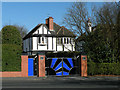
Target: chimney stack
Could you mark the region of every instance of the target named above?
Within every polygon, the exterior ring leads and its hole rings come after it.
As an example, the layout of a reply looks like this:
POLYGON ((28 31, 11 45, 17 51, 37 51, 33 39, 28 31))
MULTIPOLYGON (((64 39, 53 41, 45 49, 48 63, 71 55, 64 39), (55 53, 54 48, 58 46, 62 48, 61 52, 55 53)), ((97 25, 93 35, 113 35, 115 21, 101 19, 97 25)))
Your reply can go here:
POLYGON ((88 22, 87 20, 89 30, 91 33, 92 29, 92 24, 90 20, 90 18, 88 18, 88 22))
POLYGON ((53 27, 53 19, 54 18, 50 17, 46 19, 46 25, 48 26, 49 30, 53 31, 54 30, 53 27))

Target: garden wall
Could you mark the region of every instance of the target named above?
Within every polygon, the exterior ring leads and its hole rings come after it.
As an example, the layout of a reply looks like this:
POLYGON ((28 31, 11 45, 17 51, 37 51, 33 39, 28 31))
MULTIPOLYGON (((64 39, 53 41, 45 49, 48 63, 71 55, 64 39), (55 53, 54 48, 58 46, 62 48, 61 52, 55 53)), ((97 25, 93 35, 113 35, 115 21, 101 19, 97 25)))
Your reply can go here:
POLYGON ((22 55, 21 58, 21 71, 8 71, 0 72, 0 77, 28 77, 28 55, 22 55))

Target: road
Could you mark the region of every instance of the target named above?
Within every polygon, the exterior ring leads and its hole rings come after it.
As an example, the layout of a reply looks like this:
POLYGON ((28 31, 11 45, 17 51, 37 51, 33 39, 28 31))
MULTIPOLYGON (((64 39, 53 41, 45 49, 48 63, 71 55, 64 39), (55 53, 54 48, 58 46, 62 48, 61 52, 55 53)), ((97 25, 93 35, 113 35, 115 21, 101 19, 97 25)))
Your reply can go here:
POLYGON ((37 77, 30 77, 26 78, 3 78, 2 81, 2 88, 118 88, 120 82, 119 81, 117 77, 109 78, 95 77, 97 78, 91 77, 86 77, 88 78, 82 77, 47 77, 43 78, 37 77))

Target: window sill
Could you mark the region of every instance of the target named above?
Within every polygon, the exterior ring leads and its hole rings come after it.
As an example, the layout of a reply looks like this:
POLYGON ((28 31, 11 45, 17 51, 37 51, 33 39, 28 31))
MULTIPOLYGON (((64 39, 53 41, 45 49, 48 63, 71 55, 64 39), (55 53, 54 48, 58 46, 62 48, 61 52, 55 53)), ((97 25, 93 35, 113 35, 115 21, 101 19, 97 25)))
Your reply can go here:
POLYGON ((46 46, 48 44, 46 43, 38 43, 38 45, 42 46, 46 46))

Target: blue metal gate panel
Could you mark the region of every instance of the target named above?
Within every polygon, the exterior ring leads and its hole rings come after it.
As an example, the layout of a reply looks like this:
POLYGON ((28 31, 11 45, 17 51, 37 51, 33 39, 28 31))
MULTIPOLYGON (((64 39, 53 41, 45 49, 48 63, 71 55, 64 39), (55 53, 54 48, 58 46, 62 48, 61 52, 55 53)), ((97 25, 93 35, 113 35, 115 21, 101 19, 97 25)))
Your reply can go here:
POLYGON ((62 72, 59 72, 55 74, 58 76, 62 76, 62 72))
POLYGON ((63 70, 63 75, 69 75, 69 72, 64 72, 63 70))
POLYGON ((74 67, 73 64, 72 58, 67 58, 67 59, 69 62, 72 68, 74 67))
POLYGON ((70 68, 68 66, 68 64, 67 66, 63 60, 63 67, 70 71, 70 68))
POLYGON ((57 58, 52 58, 51 68, 53 68, 57 60, 57 58))
POLYGON ((61 68, 62 68, 62 62, 60 62, 56 68, 54 70, 56 71, 61 68))
POLYGON ((33 58, 28 58, 28 76, 33 76, 33 58))

